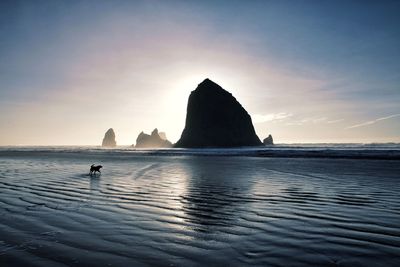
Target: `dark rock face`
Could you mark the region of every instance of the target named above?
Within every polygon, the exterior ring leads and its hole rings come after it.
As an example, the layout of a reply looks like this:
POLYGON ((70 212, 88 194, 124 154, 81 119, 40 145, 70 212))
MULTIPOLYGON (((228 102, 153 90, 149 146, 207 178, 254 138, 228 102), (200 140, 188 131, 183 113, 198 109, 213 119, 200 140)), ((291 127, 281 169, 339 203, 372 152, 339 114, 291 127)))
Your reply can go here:
POLYGON ((273 142, 273 137, 271 135, 267 135, 269 136, 263 140, 264 145, 271 145, 275 144, 273 142))
MULTIPOLYGON (((167 140, 165 140, 159 135, 157 127, 156 130, 155 128, 151 134, 151 135, 146 134, 142 131, 138 136, 136 140, 136 148, 168 148, 172 147, 172 143, 167 140)), ((164 135, 165 137, 165 132, 164 135)))
POLYGON ((195 90, 191 92, 188 102, 186 119, 186 123, 180 139, 175 145, 175 147, 192 148, 217 147, 261 146, 262 144, 255 132, 250 115, 232 95, 217 84, 206 78, 195 90))
POLYGON ((113 129, 111 127, 105 134, 105 135, 102 142, 102 146, 105 147, 115 147, 116 145, 115 134, 113 129))

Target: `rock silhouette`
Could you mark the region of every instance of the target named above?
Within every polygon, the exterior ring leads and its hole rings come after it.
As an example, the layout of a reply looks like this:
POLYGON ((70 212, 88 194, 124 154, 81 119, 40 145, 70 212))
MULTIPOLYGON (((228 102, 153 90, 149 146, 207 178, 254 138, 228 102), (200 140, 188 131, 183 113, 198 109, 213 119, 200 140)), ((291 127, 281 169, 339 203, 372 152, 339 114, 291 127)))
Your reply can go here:
MULTIPOLYGON (((172 147, 172 143, 171 142, 167 140, 162 138, 158 132, 158 128, 154 129, 151 135, 146 134, 142 131, 138 136, 136 140, 136 148, 168 148, 172 147)), ((164 138, 165 136, 165 132, 163 136, 164 138)))
POLYGON ((274 143, 273 144, 273 139, 272 135, 268 135, 268 137, 263 140, 263 144, 266 145, 273 145, 274 143))
POLYGON ((166 140, 167 140, 166 133, 164 132, 158 132, 159 135, 161 139, 166 140))
POLYGON ((102 146, 105 147, 115 147, 116 145, 115 134, 113 129, 111 127, 105 134, 105 135, 102 142, 102 146))
POLYGON ((260 146, 262 144, 255 132, 250 115, 247 112, 235 98, 227 91, 209 79, 206 79, 190 94, 187 107, 186 123, 180 139, 175 145, 175 147, 190 148, 216 147, 260 146))

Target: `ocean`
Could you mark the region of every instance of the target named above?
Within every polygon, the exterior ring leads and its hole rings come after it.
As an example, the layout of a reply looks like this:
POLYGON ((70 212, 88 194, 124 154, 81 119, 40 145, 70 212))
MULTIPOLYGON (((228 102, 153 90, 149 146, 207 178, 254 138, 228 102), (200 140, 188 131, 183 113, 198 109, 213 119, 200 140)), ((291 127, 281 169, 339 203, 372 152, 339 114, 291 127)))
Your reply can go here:
POLYGON ((0 147, 0 266, 353 266, 400 266, 400 144, 292 144, 261 148, 215 149, 151 149, 137 150, 127 147, 108 149, 97 147, 0 147), (90 164, 102 164, 101 175, 88 176, 90 164))

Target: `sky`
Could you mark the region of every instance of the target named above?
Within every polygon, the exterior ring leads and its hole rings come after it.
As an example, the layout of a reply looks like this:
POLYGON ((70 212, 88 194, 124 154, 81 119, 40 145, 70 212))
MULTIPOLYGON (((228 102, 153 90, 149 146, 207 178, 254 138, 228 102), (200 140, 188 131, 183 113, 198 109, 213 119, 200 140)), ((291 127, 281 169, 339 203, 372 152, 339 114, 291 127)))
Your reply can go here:
POLYGON ((329 1, 325 0, 293 1, 169 1, 118 1, 58 1, 0 1, 0 145, 100 145, 107 128, 114 128, 118 145, 132 145, 141 131, 149 133, 155 128, 166 133, 168 139, 174 143, 178 140, 184 127, 188 96, 205 78, 209 78, 233 94, 252 117, 254 126, 261 140, 271 133, 276 143, 368 142, 400 142, 400 15, 400 1, 329 1))

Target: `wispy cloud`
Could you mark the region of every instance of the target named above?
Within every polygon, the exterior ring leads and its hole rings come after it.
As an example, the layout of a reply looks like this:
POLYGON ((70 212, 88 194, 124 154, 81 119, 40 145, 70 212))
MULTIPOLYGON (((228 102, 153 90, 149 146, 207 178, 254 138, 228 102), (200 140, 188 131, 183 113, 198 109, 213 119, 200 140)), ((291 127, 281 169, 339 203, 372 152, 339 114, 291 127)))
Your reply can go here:
POLYGON ((331 124, 341 122, 345 120, 343 119, 339 119, 335 120, 330 120, 326 122, 329 124, 331 124))
POLYGON ((328 120, 328 118, 326 117, 310 117, 306 118, 292 121, 286 123, 286 125, 299 125, 310 124, 326 123, 331 124, 340 122, 344 120, 345 119, 328 120))
POLYGON ((271 121, 280 121, 288 118, 292 116, 293 116, 293 114, 284 112, 279 112, 281 113, 272 113, 264 115, 256 114, 252 116, 252 121, 255 123, 261 123, 271 121))
POLYGON ((390 118, 399 117, 400 115, 400 114, 395 114, 388 116, 379 118, 374 120, 372 120, 362 123, 350 126, 345 128, 345 129, 349 129, 361 127, 373 124, 383 120, 392 119, 390 118))

